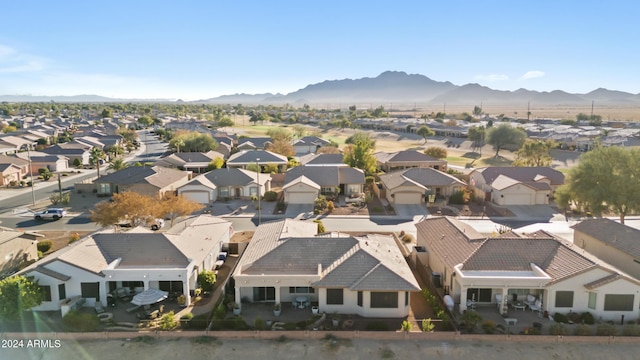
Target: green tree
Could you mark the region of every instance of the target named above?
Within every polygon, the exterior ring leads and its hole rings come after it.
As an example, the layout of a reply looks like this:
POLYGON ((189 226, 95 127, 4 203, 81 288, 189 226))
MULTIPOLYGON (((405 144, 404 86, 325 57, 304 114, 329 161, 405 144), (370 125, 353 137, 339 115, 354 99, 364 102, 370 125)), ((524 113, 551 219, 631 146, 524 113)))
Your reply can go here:
POLYGON ((109 108, 104 108, 101 113, 101 117, 104 118, 112 118, 113 116, 112 110, 109 108))
POLYGON ((216 276, 214 272, 205 270, 198 274, 198 278, 197 280, 200 287, 204 291, 208 292, 212 291, 216 281, 216 276))
POLYGON ((570 170, 564 185, 559 188, 556 193, 559 197, 558 201, 560 205, 566 205, 570 202, 589 210, 598 215, 604 212, 612 212, 618 215, 621 223, 623 223, 627 214, 640 210, 640 150, 636 148, 606 147, 597 144, 593 150, 581 155, 579 164, 570 170))
POLYGON ((97 172, 97 176, 99 179, 100 175, 100 163, 105 157, 103 150, 97 147, 95 147, 91 149, 90 154, 90 162, 91 164, 96 166, 97 172))
POLYGON ((424 154, 431 156, 437 159, 444 159, 446 158, 448 154, 446 148, 440 147, 429 147, 424 150, 424 154))
POLYGON ((41 304, 44 299, 44 294, 37 281, 34 281, 33 277, 15 276, 4 279, 0 281, 0 319, 7 319, 11 320, 19 318, 21 313, 41 304))
POLYGON ((485 138, 486 134, 486 129, 482 126, 471 126, 468 130, 468 137, 473 143, 474 141, 474 146, 482 146, 482 143, 485 138))
POLYGON ((267 144, 265 149, 271 152, 279 154, 284 156, 291 157, 295 155, 295 151, 290 141, 282 139, 275 139, 271 144, 267 144))
POLYGON ((416 134, 421 136, 422 137, 423 137, 425 143, 427 142, 427 138, 428 136, 432 136, 435 134, 433 130, 432 130, 428 127, 424 125, 423 124, 416 132, 416 134))
POLYGON ((207 170, 210 171, 222 168, 224 165, 224 161, 222 158, 218 157, 214 159, 208 164, 207 170))
POLYGON ((497 126, 490 128, 487 133, 486 140, 487 143, 492 145, 496 152, 495 157, 499 157, 499 151, 506 146, 512 146, 516 148, 520 148, 527 137, 525 131, 520 128, 515 128, 507 124, 501 124, 497 126))
POLYGON ((261 167, 259 164, 255 163, 251 163, 246 165, 245 169, 249 171, 258 172, 258 173, 262 171, 261 167))
POLYGON ((375 140, 371 139, 369 135, 367 133, 363 132, 356 132, 356 133, 349 137, 345 140, 345 144, 350 144, 354 145, 359 142, 365 142, 369 148, 374 149, 376 144, 375 140))
POLYGON ((150 116, 144 115, 138 118, 137 122, 143 126, 143 127, 147 127, 153 124, 153 120, 150 116))
POLYGON ((552 163, 552 158, 550 154, 551 149, 555 147, 555 142, 551 140, 544 140, 546 141, 539 140, 527 139, 516 154, 516 159, 514 162, 514 166, 532 167, 548 166, 552 163))
POLYGON ((267 134, 274 142, 280 140, 289 142, 292 140, 292 136, 291 132, 284 128, 280 127, 273 127, 267 131, 267 134))
POLYGON ((229 117, 228 116, 224 116, 216 122, 216 125, 219 127, 233 127, 235 124, 233 120, 229 117))
POLYGON ((128 165, 123 159, 119 158, 115 159, 113 159, 109 164, 108 169, 116 171, 123 169, 128 167, 128 165))
POLYGON ((373 154, 372 142, 365 139, 359 139, 353 144, 347 145, 344 150, 343 162, 349 165, 349 166, 361 169, 367 174, 371 174, 375 173, 376 167, 376 160, 373 154))
POLYGON ((38 171, 39 175, 43 178, 44 181, 48 181, 53 175, 51 172, 48 168, 42 168, 38 169, 38 171))
POLYGON ((482 108, 478 106, 474 106, 473 113, 473 115, 477 116, 481 115, 483 111, 482 112, 482 108))

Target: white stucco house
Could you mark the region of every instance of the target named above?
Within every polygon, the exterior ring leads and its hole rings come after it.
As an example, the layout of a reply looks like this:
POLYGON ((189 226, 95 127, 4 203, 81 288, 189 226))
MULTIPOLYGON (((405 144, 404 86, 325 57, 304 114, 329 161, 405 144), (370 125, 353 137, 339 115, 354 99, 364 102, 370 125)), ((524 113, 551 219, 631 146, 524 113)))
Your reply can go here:
POLYGON ((365 182, 364 171, 346 166, 313 166, 303 165, 289 169, 285 175, 285 182, 283 187, 285 204, 313 204, 315 199, 320 195, 333 196, 340 194, 346 196, 356 195, 362 193, 365 182))
POLYGON ((235 281, 235 298, 243 306, 249 306, 253 303, 293 303, 300 294, 309 299, 312 304, 317 304, 319 312, 353 314, 368 317, 403 317, 409 315, 409 293, 421 289, 393 239, 385 235, 371 235, 359 237, 324 234, 316 236, 317 224, 298 220, 285 219, 262 224, 258 227, 232 275, 235 281))
POLYGON ((231 198, 248 199, 259 194, 263 196, 266 192, 271 190, 271 178, 270 174, 259 174, 253 171, 236 168, 222 168, 207 172, 194 178, 190 181, 177 189, 178 193, 192 200, 202 204, 208 204, 216 201, 219 199, 231 198))
POLYGON ((438 198, 451 196, 455 192, 464 188, 466 184, 455 177, 441 171, 428 167, 424 168, 411 168, 384 174, 379 176, 384 192, 384 197, 388 200, 390 204, 424 204, 428 199, 428 195, 434 195, 434 199, 438 198))
POLYGON ((202 215, 189 218, 179 223, 164 233, 155 233, 143 228, 137 228, 121 233, 115 233, 109 228, 94 233, 72 244, 21 270, 18 274, 35 277, 46 294, 45 301, 31 310, 38 311, 61 310, 62 306, 69 298, 80 297, 85 299, 85 306, 94 306, 97 301, 107 305, 107 294, 125 287, 137 292, 152 288, 185 295, 187 305, 191 302, 190 292, 197 288, 197 276, 201 271, 213 269, 217 260, 223 244, 229 242, 233 230, 230 222, 208 215, 202 215))
POLYGON ((640 282, 590 254, 577 248, 572 244, 543 231, 527 235, 520 235, 510 232, 494 237, 488 237, 480 234, 468 225, 449 217, 438 217, 423 220, 417 224, 417 243, 421 248, 421 252, 415 252, 411 255, 421 258, 419 262, 437 274, 441 284, 453 299, 461 313, 467 309, 468 300, 478 304, 495 304, 499 313, 505 313, 509 302, 538 302, 540 310, 550 313, 589 312, 597 319, 619 321, 622 315, 630 321, 639 318, 640 294, 640 282))
POLYGON ((469 183, 477 198, 493 202, 499 205, 541 205, 548 204, 556 189, 564 183, 564 174, 549 167, 487 167, 474 170, 469 174, 469 183))

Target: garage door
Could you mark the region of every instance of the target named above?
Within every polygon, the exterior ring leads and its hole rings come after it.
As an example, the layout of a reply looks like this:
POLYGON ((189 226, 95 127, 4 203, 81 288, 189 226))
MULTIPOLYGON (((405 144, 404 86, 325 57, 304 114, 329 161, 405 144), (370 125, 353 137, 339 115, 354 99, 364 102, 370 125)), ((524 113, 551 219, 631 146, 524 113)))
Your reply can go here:
POLYGON ((394 203, 397 204, 421 204, 421 201, 422 195, 418 193, 395 193, 394 198, 394 203))
POLYGON ((509 194, 504 196, 503 200, 501 203, 504 205, 531 205, 531 200, 530 195, 526 194, 509 194))
POLYGON ((209 193, 200 191, 195 192, 191 191, 187 191, 180 193, 186 198, 193 201, 203 204, 209 204, 210 200, 209 199, 209 193))
POLYGON ((288 195, 288 202, 291 204, 313 204, 315 200, 317 197, 317 192, 289 192, 288 195))

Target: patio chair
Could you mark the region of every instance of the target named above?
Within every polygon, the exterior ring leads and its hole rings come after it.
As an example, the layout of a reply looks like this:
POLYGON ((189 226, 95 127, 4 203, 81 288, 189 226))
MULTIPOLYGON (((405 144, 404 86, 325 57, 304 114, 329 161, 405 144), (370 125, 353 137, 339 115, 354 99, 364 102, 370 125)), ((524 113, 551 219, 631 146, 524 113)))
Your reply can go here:
POLYGON ((291 302, 292 308, 295 308, 293 309, 297 308, 297 301, 293 300, 291 302))
POLYGON ((502 295, 500 294, 496 294, 495 296, 497 304, 497 308, 500 310, 502 299, 502 295))
POLYGON ((101 301, 96 301, 95 306, 96 307, 94 307, 97 314, 100 314, 105 312, 105 310, 102 304, 101 305, 101 301))
POLYGON ((164 312, 165 305, 163 304, 161 305, 160 305, 158 310, 159 312, 159 314, 163 314, 164 312))
POLYGON ((533 312, 533 311, 537 311, 540 314, 542 311, 542 304, 540 300, 536 300, 534 304, 529 305, 530 310, 533 312))

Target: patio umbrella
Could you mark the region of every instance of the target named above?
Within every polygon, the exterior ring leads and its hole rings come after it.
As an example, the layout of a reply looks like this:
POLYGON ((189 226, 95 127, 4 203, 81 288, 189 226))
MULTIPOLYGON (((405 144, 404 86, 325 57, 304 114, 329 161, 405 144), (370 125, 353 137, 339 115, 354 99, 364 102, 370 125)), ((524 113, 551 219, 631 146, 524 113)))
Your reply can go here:
POLYGON ((139 306, 150 305, 156 303, 165 299, 168 297, 168 292, 156 289, 148 289, 134 296, 131 302, 132 303, 139 306))

